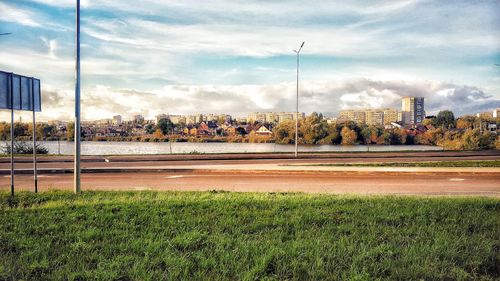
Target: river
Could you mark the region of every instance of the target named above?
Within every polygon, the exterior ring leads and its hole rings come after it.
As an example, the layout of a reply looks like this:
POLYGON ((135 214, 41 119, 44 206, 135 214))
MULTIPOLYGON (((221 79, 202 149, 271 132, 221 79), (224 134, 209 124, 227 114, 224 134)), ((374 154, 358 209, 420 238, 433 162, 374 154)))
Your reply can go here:
MULTIPOLYGON (((294 145, 284 145, 269 143, 199 143, 183 142, 175 143, 161 142, 157 143, 153 142, 100 142, 86 141, 82 143, 82 155, 116 155, 139 154, 164 154, 211 153, 237 153, 294 152, 294 145)), ((339 152, 382 151, 419 151, 442 150, 442 147, 419 145, 354 145, 350 146, 338 145, 299 145, 299 152, 339 152)), ((50 154, 58 154, 69 155, 73 154, 74 142, 40 141, 39 143, 48 149, 50 154)), ((3 142, 3 147, 7 142, 3 142)))

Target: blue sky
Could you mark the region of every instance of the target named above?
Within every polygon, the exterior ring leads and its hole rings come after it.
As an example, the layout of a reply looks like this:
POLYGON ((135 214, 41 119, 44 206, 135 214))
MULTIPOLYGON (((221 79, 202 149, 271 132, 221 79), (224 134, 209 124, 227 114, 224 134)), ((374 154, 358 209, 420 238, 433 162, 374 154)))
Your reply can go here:
MULTIPOLYGON (((431 1, 419 0, 385 1, 277 1, 270 0, 222 1, 196 1, 144 0, 140 1, 82 0, 82 79, 83 93, 82 110, 85 119, 106 118, 118 113, 128 118, 139 112, 149 118, 159 113, 224 112, 234 114, 260 110, 290 111, 294 108, 295 59, 293 50, 306 40, 301 59, 301 111, 317 111, 335 115, 342 109, 366 107, 400 107, 400 96, 411 95, 425 96, 427 113, 432 114, 443 109, 451 109, 459 115, 500 107, 500 68, 493 65, 500 62, 500 1, 431 1)), ((13 32, 10 36, 0 36, 0 69, 42 78, 44 110, 40 115, 42 119, 71 119, 73 107, 74 0, 0 0, 0 32, 13 32)))

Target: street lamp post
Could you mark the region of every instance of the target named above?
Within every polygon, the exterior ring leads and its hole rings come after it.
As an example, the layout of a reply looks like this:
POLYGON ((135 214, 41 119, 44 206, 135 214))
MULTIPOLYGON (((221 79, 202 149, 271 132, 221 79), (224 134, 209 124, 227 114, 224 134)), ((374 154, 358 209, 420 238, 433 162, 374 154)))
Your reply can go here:
POLYGON ((74 131, 75 135, 74 140, 75 144, 74 153, 74 192, 78 194, 81 190, 80 179, 81 170, 80 165, 81 144, 80 143, 81 130, 80 123, 80 0, 76 0, 76 53, 75 76, 75 118, 74 131))
POLYGON ((299 58, 300 52, 305 43, 306 42, 303 42, 298 50, 293 50, 296 54, 297 65, 296 90, 296 113, 295 120, 296 118, 295 131, 295 158, 299 157, 298 156, 298 129, 299 109, 299 58))

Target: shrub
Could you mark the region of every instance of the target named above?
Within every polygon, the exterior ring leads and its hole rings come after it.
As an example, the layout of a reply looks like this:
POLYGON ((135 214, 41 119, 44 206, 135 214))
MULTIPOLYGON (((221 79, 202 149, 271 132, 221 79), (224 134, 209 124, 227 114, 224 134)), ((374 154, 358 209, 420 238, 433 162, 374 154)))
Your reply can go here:
MULTIPOLYGON (((30 142, 18 141, 14 143, 14 154, 33 154, 33 146, 30 142)), ((36 153, 39 154, 48 154, 48 149, 45 147, 37 143, 36 148, 36 153)), ((1 149, 3 155, 4 154, 10 154, 11 152, 11 146, 12 145, 8 144, 1 149)))

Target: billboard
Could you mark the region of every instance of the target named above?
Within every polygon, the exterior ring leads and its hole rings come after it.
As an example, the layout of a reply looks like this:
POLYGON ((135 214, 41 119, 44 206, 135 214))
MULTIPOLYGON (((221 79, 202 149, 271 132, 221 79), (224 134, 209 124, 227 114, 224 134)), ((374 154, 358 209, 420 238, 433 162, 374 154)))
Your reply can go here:
POLYGON ((0 109, 8 109, 32 111, 41 112, 41 99, 40 80, 35 78, 22 76, 17 74, 1 71, 0 72, 0 109))

